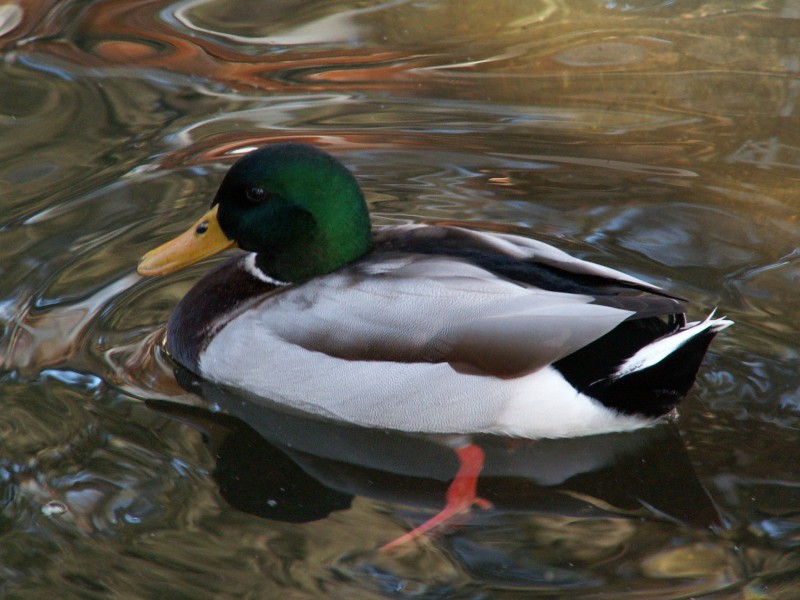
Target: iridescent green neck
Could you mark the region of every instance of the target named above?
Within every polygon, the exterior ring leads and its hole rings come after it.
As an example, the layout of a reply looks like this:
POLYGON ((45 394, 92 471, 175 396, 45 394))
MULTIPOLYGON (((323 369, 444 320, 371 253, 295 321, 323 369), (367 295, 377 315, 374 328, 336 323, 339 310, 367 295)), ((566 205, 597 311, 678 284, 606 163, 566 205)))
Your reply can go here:
MULTIPOLYGON (((300 282, 331 272, 365 255, 371 249, 371 227, 366 209, 363 215, 354 215, 344 228, 334 227, 338 220, 326 221, 322 227, 317 223, 307 225, 302 232, 298 232, 292 242, 275 249, 258 251, 256 258, 256 265, 262 272, 277 280, 288 282, 300 282)), ((298 221, 305 221, 308 217, 302 218, 298 217, 298 221)))

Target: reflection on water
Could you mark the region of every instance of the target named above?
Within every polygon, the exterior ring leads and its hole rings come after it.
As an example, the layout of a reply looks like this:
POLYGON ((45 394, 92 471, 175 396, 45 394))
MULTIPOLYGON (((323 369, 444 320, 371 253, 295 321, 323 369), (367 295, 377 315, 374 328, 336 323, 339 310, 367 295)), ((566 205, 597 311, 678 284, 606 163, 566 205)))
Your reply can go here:
MULTIPOLYGON (((298 492, 284 487, 284 481, 296 482, 309 477, 328 489, 341 493, 394 500, 406 504, 441 505, 446 485, 458 467, 455 454, 442 438, 367 429, 316 419, 267 407, 262 400, 251 402, 236 393, 197 380, 185 371, 177 375, 184 385, 200 394, 215 410, 164 401, 149 401, 147 406, 188 423, 205 434, 205 441, 218 461, 215 475, 227 500, 243 509, 223 491, 237 487, 236 495, 262 515, 281 520, 311 520, 318 517, 317 505, 327 506, 328 500, 315 489, 303 499, 260 502, 252 498, 298 492), (243 472, 259 473, 266 468, 270 473, 254 485, 246 482, 243 472), (311 516, 303 518, 297 514, 310 509, 311 516), (254 455, 263 453, 265 458, 253 461, 254 455)), ((572 511, 583 517, 597 516, 593 508, 614 507, 619 511, 638 511, 669 518, 700 528, 723 525, 711 500, 696 478, 682 442, 673 428, 666 425, 629 434, 617 434, 558 440, 510 440, 489 436, 474 438, 486 455, 479 485, 496 509, 563 513, 572 511), (540 498, 556 495, 543 488, 558 488, 558 493, 579 498, 595 498, 591 507, 562 497, 557 500, 540 498)))
POLYGON ((800 423, 797 330, 800 149, 800 3, 702 1, 514 2, 254 2, 243 0, 11 2, 0 3, 0 198, 3 210, 0 251, 0 593, 8 595, 228 597, 511 597, 559 594, 574 597, 687 597, 719 591, 720 597, 795 598, 800 592, 798 434, 800 423), (695 316, 717 305, 738 324, 718 337, 676 425, 613 440, 511 445, 502 440, 484 440, 490 459, 480 492, 495 503, 401 557, 378 556, 374 549, 418 524, 438 508, 454 460, 436 441, 297 422, 287 415, 253 411, 197 387, 183 390, 155 348, 172 307, 207 267, 202 265, 160 280, 141 280, 132 270, 142 252, 175 234, 207 206, 226 166, 246 147, 287 139, 310 141, 336 154, 359 176, 377 223, 431 220, 459 221, 517 231, 669 288, 695 302, 695 316))

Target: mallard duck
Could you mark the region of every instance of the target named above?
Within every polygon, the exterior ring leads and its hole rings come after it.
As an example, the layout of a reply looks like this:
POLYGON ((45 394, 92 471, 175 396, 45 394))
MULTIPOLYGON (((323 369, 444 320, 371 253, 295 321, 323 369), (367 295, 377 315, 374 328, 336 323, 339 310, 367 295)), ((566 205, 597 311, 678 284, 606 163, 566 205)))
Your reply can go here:
POLYGON ((414 225, 372 227, 362 192, 354 176, 333 156, 309 144, 283 143, 262 147, 241 157, 227 172, 209 210, 186 233, 144 255, 137 270, 143 275, 164 275, 235 245, 244 250, 208 273, 182 298, 167 325, 165 349, 176 362, 204 379, 240 389, 256 397, 326 417, 368 427, 446 434, 490 433, 531 438, 575 436, 628 430, 649 425, 672 410, 690 389, 711 339, 732 321, 712 316, 687 324, 682 300, 651 284, 618 271, 571 256, 543 242, 514 235, 477 231, 456 226, 414 225))
MULTIPOLYGON (((146 254, 137 267, 141 275, 166 274, 233 246, 246 250, 210 271, 181 300, 168 322, 165 349, 178 364, 205 380, 235 388, 254 398, 360 426, 437 434, 487 433, 532 438, 570 437, 630 430, 653 424, 671 411, 690 389, 711 339, 732 321, 712 316, 687 324, 682 300, 648 283, 615 270, 576 258, 542 242, 514 235, 476 231, 456 226, 416 225, 372 227, 362 191, 353 176, 335 157, 304 144, 277 144, 255 150, 239 159, 227 172, 209 210, 186 233, 146 254)), ((491 504, 477 495, 476 484, 484 462, 483 450, 468 437, 449 437, 460 463, 442 512, 383 548, 396 548, 477 505, 487 509, 491 504)))

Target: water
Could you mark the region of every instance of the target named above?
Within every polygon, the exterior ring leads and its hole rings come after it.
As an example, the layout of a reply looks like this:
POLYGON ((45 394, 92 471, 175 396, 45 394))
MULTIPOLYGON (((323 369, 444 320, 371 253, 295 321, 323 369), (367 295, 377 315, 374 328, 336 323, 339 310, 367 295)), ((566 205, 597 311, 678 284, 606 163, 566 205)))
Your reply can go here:
POLYGON ((107 2, 0 3, 0 200, 3 212, 0 249, 0 407, 0 593, 7 597, 390 598, 794 598, 800 595, 800 378, 798 374, 798 181, 800 177, 800 2, 613 2, 261 2, 239 1, 107 2), (362 182, 376 222, 457 221, 523 233, 653 282, 690 299, 695 317, 716 306, 737 323, 718 337, 676 424, 626 436, 532 444, 485 440, 489 459, 479 492, 495 504, 397 557, 381 555, 375 549, 429 517, 440 505, 455 459, 433 440, 335 427, 253 407, 196 382, 183 383, 206 398, 184 391, 155 348, 170 310, 208 265, 149 281, 133 274, 137 258, 202 214, 233 155, 255 145, 286 139, 313 142, 341 157, 362 182))

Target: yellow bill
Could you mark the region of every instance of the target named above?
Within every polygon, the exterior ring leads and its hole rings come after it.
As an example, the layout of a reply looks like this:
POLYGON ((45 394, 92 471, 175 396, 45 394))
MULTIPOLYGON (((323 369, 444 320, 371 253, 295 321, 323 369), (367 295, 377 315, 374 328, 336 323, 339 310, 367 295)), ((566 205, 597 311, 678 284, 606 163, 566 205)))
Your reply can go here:
POLYGON ((218 205, 215 205, 188 230, 172 240, 146 253, 141 259, 137 268, 138 273, 143 276, 162 275, 173 272, 235 245, 236 242, 227 238, 220 228, 217 216, 218 205))

